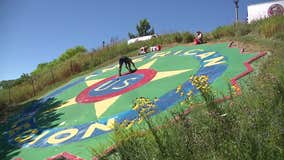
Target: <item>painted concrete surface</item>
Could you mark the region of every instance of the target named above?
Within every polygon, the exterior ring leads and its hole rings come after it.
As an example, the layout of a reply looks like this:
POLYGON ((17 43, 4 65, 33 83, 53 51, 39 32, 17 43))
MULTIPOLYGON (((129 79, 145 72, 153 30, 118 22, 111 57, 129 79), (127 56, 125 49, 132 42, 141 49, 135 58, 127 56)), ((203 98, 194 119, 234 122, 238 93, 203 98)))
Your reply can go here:
POLYGON ((48 94, 32 104, 22 112, 11 118, 5 132, 2 135, 1 144, 7 159, 19 157, 27 160, 38 159, 36 160, 45 159, 60 154, 77 158, 90 159, 93 156, 89 148, 107 147, 112 145, 110 138, 114 123, 121 123, 126 120, 132 122, 137 122, 140 117, 137 111, 133 109, 133 101, 137 98, 142 96, 152 99, 156 99, 155 104, 156 107, 151 110, 152 116, 165 112, 186 98, 186 94, 181 95, 175 91, 179 85, 184 93, 191 92, 194 94, 198 93, 189 80, 190 77, 196 75, 207 75, 212 88, 222 94, 227 94, 228 90, 227 86, 234 80, 234 85, 237 85, 236 77, 246 71, 248 66, 243 64, 258 54, 240 54, 239 49, 229 48, 227 42, 222 44, 190 46, 189 47, 179 46, 158 52, 149 54, 133 59, 138 69, 135 73, 128 74, 124 68, 124 75, 120 77, 117 76, 118 72, 118 65, 114 64, 104 68, 95 71, 91 74, 77 78, 64 86, 48 94))

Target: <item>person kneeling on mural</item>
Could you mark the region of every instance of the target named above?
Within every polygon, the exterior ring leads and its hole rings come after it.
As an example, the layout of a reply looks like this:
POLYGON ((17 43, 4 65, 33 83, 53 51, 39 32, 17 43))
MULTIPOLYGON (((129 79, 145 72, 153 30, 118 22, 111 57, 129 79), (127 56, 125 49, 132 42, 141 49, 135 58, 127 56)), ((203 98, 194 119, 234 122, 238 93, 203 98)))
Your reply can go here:
POLYGON ((197 30, 196 35, 194 39, 194 43, 195 45, 200 44, 204 43, 203 42, 203 36, 202 32, 198 31, 197 30))
POLYGON ((135 65, 132 60, 131 58, 130 60, 130 58, 126 56, 122 56, 119 60, 119 76, 121 76, 121 71, 123 63, 125 63, 125 65, 126 69, 130 72, 128 73, 132 73, 136 71, 137 69, 135 65), (134 69, 133 71, 131 68, 131 64, 133 65, 134 69))

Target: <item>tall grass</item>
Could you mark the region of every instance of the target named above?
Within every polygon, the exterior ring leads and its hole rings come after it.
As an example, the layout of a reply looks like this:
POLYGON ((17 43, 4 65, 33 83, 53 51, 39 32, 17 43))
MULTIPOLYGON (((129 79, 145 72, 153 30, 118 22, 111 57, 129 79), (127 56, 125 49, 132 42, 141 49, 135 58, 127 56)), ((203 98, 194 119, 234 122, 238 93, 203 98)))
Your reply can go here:
POLYGON ((284 30, 284 20, 283 16, 276 16, 278 17, 269 18, 265 20, 259 22, 257 22, 261 24, 257 25, 258 27, 259 25, 258 30, 259 34, 267 38, 273 37, 273 36, 282 32, 283 34, 284 30))
POLYGON ((250 34, 252 34, 255 36, 259 36, 264 38, 268 38, 268 39, 276 36, 281 37, 283 36, 284 28, 284 17, 282 16, 275 16, 273 17, 267 18, 262 20, 256 21, 249 24, 242 23, 238 23, 231 25, 219 27, 213 31, 212 31, 211 35, 213 39, 218 39, 226 37, 242 36, 250 34))
POLYGON ((213 38, 215 39, 219 39, 223 37, 231 37, 235 36, 235 30, 234 26, 221 26, 223 27, 219 27, 216 29, 211 33, 213 38))

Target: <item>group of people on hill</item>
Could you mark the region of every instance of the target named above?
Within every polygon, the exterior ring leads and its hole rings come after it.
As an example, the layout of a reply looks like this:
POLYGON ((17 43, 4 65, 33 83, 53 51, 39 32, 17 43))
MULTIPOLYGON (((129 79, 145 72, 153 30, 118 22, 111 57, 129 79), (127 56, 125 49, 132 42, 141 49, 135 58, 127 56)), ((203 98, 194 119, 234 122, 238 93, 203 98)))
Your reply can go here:
MULTIPOLYGON (((139 51, 138 55, 142 55, 148 53, 148 48, 147 46, 142 46, 139 51)), ((150 52, 156 51, 160 51, 161 49, 161 45, 155 45, 157 46, 152 46, 149 48, 150 50, 150 52)))

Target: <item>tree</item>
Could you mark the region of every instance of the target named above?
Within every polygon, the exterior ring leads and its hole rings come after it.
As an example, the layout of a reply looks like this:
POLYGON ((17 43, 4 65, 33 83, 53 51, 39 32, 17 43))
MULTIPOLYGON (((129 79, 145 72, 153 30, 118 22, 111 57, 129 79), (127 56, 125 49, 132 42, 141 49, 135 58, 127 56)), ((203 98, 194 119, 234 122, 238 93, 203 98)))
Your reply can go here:
POLYGON ((137 37, 138 36, 132 33, 128 33, 129 38, 132 39, 137 37))
POLYGON ((68 49, 59 57, 59 61, 64 61, 80 53, 86 52, 88 50, 83 46, 76 46, 76 47, 68 49))
POLYGON ((130 39, 143 36, 151 35, 155 34, 154 28, 151 28, 151 26, 148 20, 147 19, 144 19, 140 20, 139 24, 137 24, 136 29, 138 33, 139 34, 128 33, 128 35, 130 39))
POLYGON ((33 92, 33 96, 37 95, 36 94, 36 86, 35 85, 36 77, 32 75, 27 73, 23 73, 20 78, 22 81, 23 82, 28 82, 31 86, 32 84, 33 92))
POLYGON ((48 64, 50 63, 45 62, 43 63, 41 63, 37 65, 37 68, 30 74, 34 75, 38 74, 43 71, 43 70, 48 68, 48 64))
POLYGON ((14 85, 15 81, 16 80, 2 80, 4 81, 0 81, 0 86, 2 89, 6 89, 10 88, 14 85))

